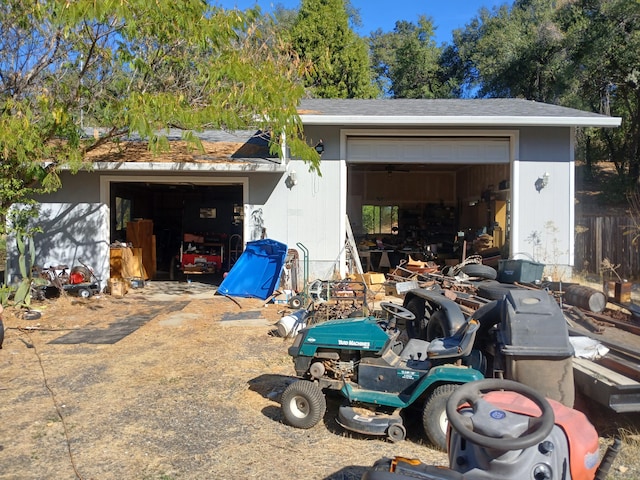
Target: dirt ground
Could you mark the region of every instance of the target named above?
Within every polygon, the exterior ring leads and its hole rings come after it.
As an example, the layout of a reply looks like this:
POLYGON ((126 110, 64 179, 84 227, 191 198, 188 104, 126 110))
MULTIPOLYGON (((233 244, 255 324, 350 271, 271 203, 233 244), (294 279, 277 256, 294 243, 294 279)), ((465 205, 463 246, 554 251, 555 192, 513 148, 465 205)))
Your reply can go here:
MULTIPOLYGON (((284 306, 255 300, 215 296, 211 285, 193 283, 150 282, 143 288, 129 291, 122 299, 103 295, 84 300, 71 297, 49 300, 38 306, 43 315, 37 320, 25 320, 9 308, 4 315, 6 333, 0 360, 0 479, 205 479, 252 478, 359 479, 366 468, 382 457, 400 455, 446 466, 446 455, 429 447, 418 418, 408 417, 408 439, 396 445, 383 439, 347 433, 334 422, 339 399, 329 399, 325 421, 310 430, 298 430, 283 423, 279 398, 295 371, 286 350, 292 341, 278 336, 274 325, 283 314, 284 306)), ((625 447, 609 478, 640 479, 640 449, 632 420, 624 419, 625 447)), ((600 410, 604 435, 610 434, 622 417, 612 419, 600 410)))

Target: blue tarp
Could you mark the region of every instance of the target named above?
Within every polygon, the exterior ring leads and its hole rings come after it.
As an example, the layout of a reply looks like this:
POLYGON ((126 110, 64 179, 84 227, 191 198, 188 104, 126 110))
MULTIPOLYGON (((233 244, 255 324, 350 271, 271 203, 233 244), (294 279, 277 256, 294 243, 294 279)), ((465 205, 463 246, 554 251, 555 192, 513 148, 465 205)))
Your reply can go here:
POLYGON ((272 294, 278 285, 288 250, 285 244, 269 239, 248 242, 244 251, 233 266, 218 288, 217 293, 231 296, 266 299, 272 294))

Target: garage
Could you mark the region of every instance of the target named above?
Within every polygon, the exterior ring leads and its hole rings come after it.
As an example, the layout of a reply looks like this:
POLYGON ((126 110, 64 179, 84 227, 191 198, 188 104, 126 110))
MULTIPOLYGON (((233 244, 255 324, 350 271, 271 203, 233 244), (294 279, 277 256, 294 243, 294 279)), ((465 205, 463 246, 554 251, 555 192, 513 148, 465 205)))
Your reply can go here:
POLYGON ((486 255, 488 263, 502 252, 508 252, 509 233, 510 173, 510 137, 503 133, 440 131, 426 136, 423 131, 404 137, 350 135, 347 140, 348 209, 354 235, 361 246, 360 253, 369 268, 381 270, 395 266, 403 260, 427 260, 438 259, 440 263, 450 259, 457 261, 473 253, 486 255))
POLYGON ((218 278, 223 272, 228 270, 242 248, 243 204, 243 184, 197 184, 182 181, 178 183, 127 181, 114 181, 110 183, 111 242, 132 242, 132 232, 127 232, 127 228, 133 228, 140 219, 151 223, 154 260, 144 267, 152 279, 179 279, 186 275, 208 274, 213 278, 218 278))
MULTIPOLYGON (((152 153, 143 142, 132 142, 91 152, 91 168, 77 173, 63 172, 63 189, 38 199, 44 208, 39 220, 44 233, 36 238, 37 255, 49 264, 74 264, 78 258, 90 259, 103 282, 110 277, 109 244, 126 237, 125 222, 144 218, 153 221, 158 275, 170 275, 171 261, 187 233, 203 244, 211 234, 233 237, 238 231, 244 243, 265 236, 295 248, 301 244, 308 252, 307 272, 309 279, 343 277, 353 268, 350 233, 358 239, 358 254, 375 269, 391 268, 391 264, 412 257, 437 255, 440 266, 473 253, 473 240, 482 237, 506 259, 526 254, 569 280, 574 259, 575 136, 577 127, 616 128, 621 119, 573 109, 519 99, 385 99, 363 100, 339 99, 303 99, 298 110, 309 145, 322 145, 320 175, 301 159, 291 157, 284 143, 280 157, 270 155, 264 133, 252 131, 242 132, 210 131, 200 133, 203 150, 194 151, 182 146, 179 133, 170 133, 171 151, 152 153), (242 226, 234 224, 240 216, 242 226)), ((18 271, 17 257, 8 259, 8 279, 18 271)))

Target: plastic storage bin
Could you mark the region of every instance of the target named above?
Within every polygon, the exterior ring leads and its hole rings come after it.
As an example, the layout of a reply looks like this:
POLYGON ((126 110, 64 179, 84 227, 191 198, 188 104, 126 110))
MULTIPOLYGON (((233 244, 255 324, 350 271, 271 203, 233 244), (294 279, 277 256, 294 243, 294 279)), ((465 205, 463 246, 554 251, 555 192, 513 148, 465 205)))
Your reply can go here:
POLYGON ((498 266, 498 280, 502 283, 534 283, 541 280, 545 265, 543 264, 527 260, 511 260, 500 260, 498 266))

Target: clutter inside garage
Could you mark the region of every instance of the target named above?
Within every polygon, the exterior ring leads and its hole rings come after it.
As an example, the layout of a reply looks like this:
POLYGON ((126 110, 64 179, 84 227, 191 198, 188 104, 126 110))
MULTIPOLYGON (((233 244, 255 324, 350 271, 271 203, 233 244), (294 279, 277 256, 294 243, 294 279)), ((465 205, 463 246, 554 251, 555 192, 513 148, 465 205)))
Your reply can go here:
POLYGON ((196 185, 180 183, 167 184, 159 183, 124 182, 111 184, 112 241, 111 250, 111 278, 140 278, 144 280, 181 279, 204 274, 221 276, 224 271, 228 271, 242 251, 242 226, 243 220, 242 185, 196 185))
POLYGON ((509 229, 509 164, 481 165, 383 165, 367 164, 349 166, 349 216, 363 270, 385 273, 399 265, 417 268, 427 268, 449 264, 454 265, 471 255, 481 255, 484 264, 496 267, 500 259, 508 257, 509 229))

